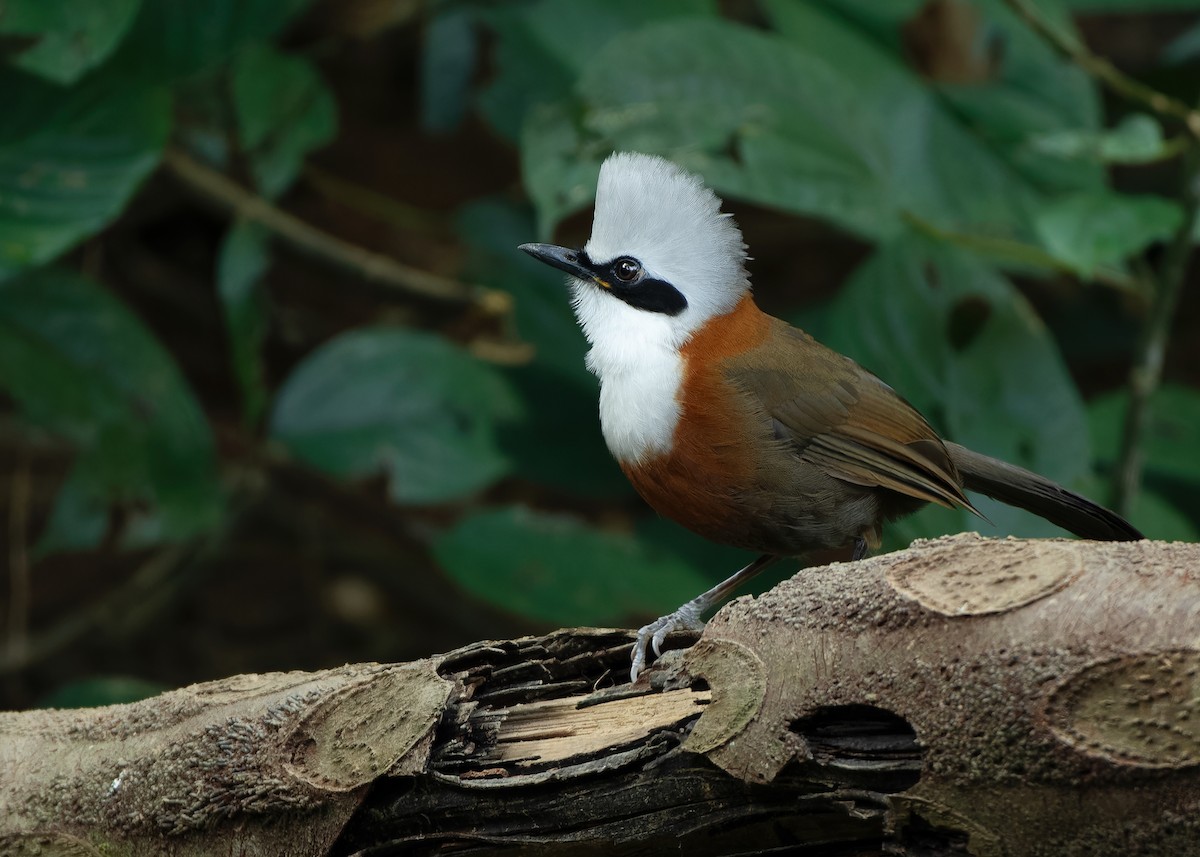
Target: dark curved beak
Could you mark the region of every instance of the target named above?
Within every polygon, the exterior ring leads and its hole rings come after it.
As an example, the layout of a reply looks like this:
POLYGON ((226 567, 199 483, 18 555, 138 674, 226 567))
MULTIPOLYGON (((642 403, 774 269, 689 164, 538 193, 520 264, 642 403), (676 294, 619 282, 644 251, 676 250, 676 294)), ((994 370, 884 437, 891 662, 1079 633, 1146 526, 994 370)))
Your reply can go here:
POLYGON ((549 244, 533 243, 519 245, 519 249, 536 259, 550 266, 563 271, 573 276, 588 281, 595 280, 595 275, 580 259, 580 251, 549 244))

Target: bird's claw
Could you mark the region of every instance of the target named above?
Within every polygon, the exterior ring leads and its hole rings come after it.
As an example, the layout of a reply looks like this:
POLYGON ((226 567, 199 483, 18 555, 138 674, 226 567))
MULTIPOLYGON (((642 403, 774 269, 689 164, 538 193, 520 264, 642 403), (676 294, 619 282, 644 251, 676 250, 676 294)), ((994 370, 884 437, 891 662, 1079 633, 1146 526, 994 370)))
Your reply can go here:
POLYGON ((661 646, 668 634, 675 630, 702 630, 705 624, 700 618, 700 611, 690 603, 684 605, 672 613, 665 615, 639 629, 632 653, 631 681, 635 682, 645 666, 648 646, 653 650, 655 657, 661 656, 661 646))

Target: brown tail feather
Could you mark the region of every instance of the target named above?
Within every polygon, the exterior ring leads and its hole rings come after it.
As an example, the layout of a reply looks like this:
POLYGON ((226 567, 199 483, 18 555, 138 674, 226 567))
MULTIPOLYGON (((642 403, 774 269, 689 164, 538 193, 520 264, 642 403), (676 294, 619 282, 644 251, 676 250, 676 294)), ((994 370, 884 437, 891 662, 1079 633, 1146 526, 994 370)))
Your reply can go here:
POLYGON ((947 442, 945 446, 963 478, 965 489, 977 491, 1009 505, 1027 510, 1083 538, 1110 541, 1127 541, 1144 539, 1143 535, 1120 516, 1074 493, 1051 481, 1026 470, 972 451, 957 444, 947 442))

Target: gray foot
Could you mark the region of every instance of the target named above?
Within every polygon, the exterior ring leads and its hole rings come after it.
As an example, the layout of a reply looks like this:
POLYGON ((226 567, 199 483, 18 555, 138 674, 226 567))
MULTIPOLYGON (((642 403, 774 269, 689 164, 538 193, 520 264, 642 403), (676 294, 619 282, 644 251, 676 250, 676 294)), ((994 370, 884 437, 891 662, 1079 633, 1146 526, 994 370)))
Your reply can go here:
POLYGON ((689 602, 672 613, 665 615, 639 629, 632 654, 631 681, 636 682, 646 663, 648 644, 656 657, 660 655, 662 643, 670 632, 676 630, 702 630, 705 624, 700 618, 701 612, 693 602, 689 602))

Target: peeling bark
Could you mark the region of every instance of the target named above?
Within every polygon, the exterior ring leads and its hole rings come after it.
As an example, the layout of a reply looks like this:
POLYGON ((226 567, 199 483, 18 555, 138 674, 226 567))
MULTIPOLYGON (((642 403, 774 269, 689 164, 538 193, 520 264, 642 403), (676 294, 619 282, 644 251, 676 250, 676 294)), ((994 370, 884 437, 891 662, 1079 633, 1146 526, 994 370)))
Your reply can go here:
POLYGON ((631 637, 626 631, 563 631, 546 637, 478 644, 412 665, 352 665, 327 672, 243 676, 175 691, 141 703, 90 710, 0 714, 0 854, 433 854, 456 850, 519 854, 780 853, 835 855, 1200 855, 1200 545, 992 540, 966 535, 915 544, 908 550, 856 563, 807 569, 759 598, 741 598, 720 612, 694 647, 668 652, 636 686, 624 683, 631 637))

